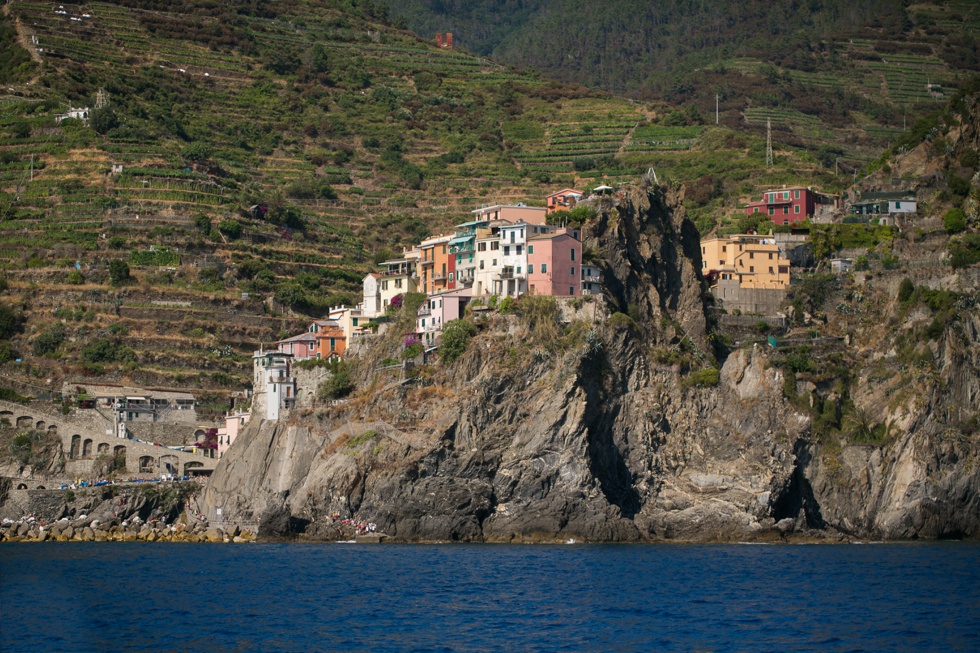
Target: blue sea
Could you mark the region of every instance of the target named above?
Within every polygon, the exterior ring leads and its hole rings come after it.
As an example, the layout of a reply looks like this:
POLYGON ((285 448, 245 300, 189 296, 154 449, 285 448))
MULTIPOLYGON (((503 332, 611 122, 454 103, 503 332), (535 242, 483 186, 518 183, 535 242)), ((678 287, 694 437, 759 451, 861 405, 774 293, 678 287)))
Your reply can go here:
POLYGON ((141 651, 290 651, 434 651, 980 651, 980 545, 961 543, 860 545, 453 545, 43 543, 0 545, 0 648, 4 653, 141 651))

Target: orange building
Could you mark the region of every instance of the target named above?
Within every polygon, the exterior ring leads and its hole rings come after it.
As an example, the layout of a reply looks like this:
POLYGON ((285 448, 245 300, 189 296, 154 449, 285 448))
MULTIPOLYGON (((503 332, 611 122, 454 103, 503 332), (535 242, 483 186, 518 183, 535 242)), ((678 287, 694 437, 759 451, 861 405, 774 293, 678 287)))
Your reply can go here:
POLYGON ((448 245, 454 235, 438 235, 422 241, 419 247, 421 253, 419 262, 418 273, 420 280, 420 292, 431 295, 455 288, 455 283, 450 281, 454 276, 455 266, 455 258, 448 254, 448 245))
POLYGON ((337 322, 328 320, 316 320, 310 325, 309 330, 315 338, 314 356, 318 359, 325 360, 335 356, 342 357, 346 349, 347 340, 344 330, 337 322))

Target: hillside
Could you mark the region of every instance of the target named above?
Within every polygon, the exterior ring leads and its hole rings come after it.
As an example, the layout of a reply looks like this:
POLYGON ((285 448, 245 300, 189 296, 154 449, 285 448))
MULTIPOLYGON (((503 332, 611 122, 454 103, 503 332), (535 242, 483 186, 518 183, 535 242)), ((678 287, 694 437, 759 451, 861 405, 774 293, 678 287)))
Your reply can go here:
POLYGON ((708 1, 693 3, 680 0, 653 3, 619 0, 597 4, 578 0, 478 1, 392 0, 392 14, 425 36, 451 31, 458 46, 512 65, 530 67, 549 77, 643 100, 688 104, 713 119, 718 97, 722 124, 760 130, 768 119, 814 151, 824 150, 824 163, 832 168, 839 157, 850 171, 869 150, 895 137, 925 109, 944 103, 951 89, 980 70, 980 6, 968 0, 916 3, 870 0, 793 3, 708 1))
POLYGON ((632 179, 653 165, 664 180, 697 180, 704 188, 691 210, 705 229, 764 184, 802 182, 833 188, 844 181, 777 131, 775 168, 766 169, 761 136, 708 124, 671 107, 640 104, 511 70, 473 55, 441 49, 389 24, 371 5, 355 9, 346 2, 255 2, 226 7, 195 0, 176 3, 67 3, 62 10, 39 2, 16 0, 3 6, 4 49, 11 53, 0 100, 0 255, 7 287, 3 298, 23 320, 14 332, 6 369, 24 393, 40 394, 66 376, 95 375, 166 387, 200 386, 224 393, 248 383, 248 356, 255 343, 274 340, 332 304, 356 301, 362 274, 398 248, 463 221, 480 204, 538 202, 556 188, 632 179), (69 107, 89 107, 90 119, 59 118, 69 107))

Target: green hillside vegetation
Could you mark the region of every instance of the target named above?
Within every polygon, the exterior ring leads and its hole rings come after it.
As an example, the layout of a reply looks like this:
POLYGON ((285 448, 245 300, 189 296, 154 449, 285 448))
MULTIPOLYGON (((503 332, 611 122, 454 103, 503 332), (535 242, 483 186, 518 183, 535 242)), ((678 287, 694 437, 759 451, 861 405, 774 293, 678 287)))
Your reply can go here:
POLYGON ((896 137, 925 108, 944 104, 952 89, 980 70, 980 4, 966 0, 910 4, 878 0, 827 0, 805 3, 739 2, 670 0, 656 3, 621 0, 593 4, 584 0, 528 1, 391 0, 392 13, 423 35, 452 31, 456 45, 509 64, 530 67, 554 79, 601 89, 643 100, 657 100, 696 107, 704 115, 713 114, 718 97, 722 124, 762 132, 768 117, 786 141, 818 151, 824 164, 833 167, 839 158, 849 171, 865 162, 872 151, 896 137))
MULTIPOLYGON (((275 0, 220 5, 206 0, 65 3, 64 15, 40 1, 15 0, 6 5, 5 46, 20 63, 2 68, 6 94, 0 102, 0 266, 6 281, 0 300, 18 319, 9 343, 4 374, 34 383, 86 374, 148 385, 236 390, 249 383, 252 349, 301 329, 307 316, 321 316, 329 306, 358 301, 362 277, 375 263, 430 234, 448 230, 481 204, 526 202, 542 205, 545 194, 566 186, 585 187, 631 179, 653 166, 662 180, 687 183, 687 208, 703 230, 737 222, 736 205, 772 183, 804 183, 838 191, 851 177, 835 175, 830 154, 804 148, 794 126, 774 125, 775 167, 765 167, 764 135, 739 123, 715 125, 695 108, 635 102, 519 72, 464 52, 439 49, 394 25, 381 6, 363 2, 275 0), (19 28, 29 45, 36 36, 38 65, 10 40, 19 28), (88 121, 55 118, 69 107, 92 107, 88 121), (94 358, 86 346, 103 342, 94 358)), ((880 149, 849 150, 840 151, 857 161, 877 158, 880 149)))

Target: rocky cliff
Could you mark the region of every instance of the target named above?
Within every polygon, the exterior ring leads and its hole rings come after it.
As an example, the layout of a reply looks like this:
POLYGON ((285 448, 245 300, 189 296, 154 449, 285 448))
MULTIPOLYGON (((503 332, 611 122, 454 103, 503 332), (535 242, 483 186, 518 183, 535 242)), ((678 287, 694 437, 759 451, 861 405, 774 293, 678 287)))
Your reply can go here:
MULTIPOLYGON (((220 463, 204 495, 205 511, 221 506, 230 520, 261 518, 265 534, 299 533, 318 538, 347 537, 337 515, 370 521, 396 540, 546 541, 571 538, 593 541, 736 540, 785 536, 905 538, 976 537, 980 531, 980 454, 975 424, 980 387, 980 321, 975 304, 966 303, 931 347, 928 367, 903 370, 880 322, 841 326, 849 349, 813 353, 810 373, 788 354, 756 343, 728 351, 710 327, 701 278, 698 237, 673 190, 637 188, 600 206, 601 216, 584 229, 584 248, 603 268, 606 298, 555 304, 543 298, 519 303, 515 314, 495 313, 475 319, 480 329, 457 361, 424 366, 413 379, 387 378, 375 363, 398 343, 392 338, 355 363, 359 389, 346 404, 295 412, 277 423, 253 421, 220 463), (865 429, 844 422, 862 415, 865 429)), ((877 300, 883 315, 897 313, 893 289, 880 282, 841 302, 877 300)), ((916 325, 914 308, 889 333, 916 325)))

